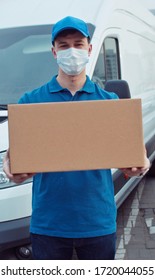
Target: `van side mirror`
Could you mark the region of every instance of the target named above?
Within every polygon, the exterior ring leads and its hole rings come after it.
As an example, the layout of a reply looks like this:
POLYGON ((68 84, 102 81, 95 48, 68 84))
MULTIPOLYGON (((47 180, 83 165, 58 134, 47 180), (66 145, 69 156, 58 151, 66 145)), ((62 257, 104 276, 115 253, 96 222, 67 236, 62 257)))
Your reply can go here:
POLYGON ((120 99, 128 98, 132 98, 131 97, 130 91, 128 83, 124 80, 110 80, 106 82, 105 85, 104 89, 107 91, 116 93, 120 99))

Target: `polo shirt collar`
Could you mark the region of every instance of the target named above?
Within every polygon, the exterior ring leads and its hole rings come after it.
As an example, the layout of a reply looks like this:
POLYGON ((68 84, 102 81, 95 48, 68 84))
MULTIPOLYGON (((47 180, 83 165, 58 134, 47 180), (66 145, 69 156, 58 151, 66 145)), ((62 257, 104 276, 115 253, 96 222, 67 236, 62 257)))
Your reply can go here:
MULTIPOLYGON (((55 75, 49 83, 49 87, 50 93, 55 93, 60 92, 65 90, 65 88, 61 87, 61 86, 58 82, 56 78, 57 78, 57 74, 56 77, 55 75)), ((93 82, 92 82, 88 76, 86 76, 86 81, 83 87, 83 88, 80 89, 79 92, 85 92, 90 93, 90 94, 95 92, 95 86, 93 82)))

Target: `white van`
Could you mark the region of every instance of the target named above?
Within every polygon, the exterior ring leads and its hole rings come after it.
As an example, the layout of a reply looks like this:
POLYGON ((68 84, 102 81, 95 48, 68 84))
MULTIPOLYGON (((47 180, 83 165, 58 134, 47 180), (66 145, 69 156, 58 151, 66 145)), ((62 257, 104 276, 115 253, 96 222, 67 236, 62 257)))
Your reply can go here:
MULTIPOLYGON (((88 24, 92 38, 93 50, 87 69, 87 74, 104 88, 106 82, 110 80, 118 81, 123 80, 127 80, 131 94, 131 98, 142 98, 143 114, 144 138, 150 160, 153 162, 155 155, 155 81, 154 77, 155 69, 155 17, 140 4, 140 0, 131 1, 129 0, 64 0, 41 0, 13 1, 9 0, 0 2, 0 250, 17 247, 29 243, 29 225, 31 213, 31 192, 32 182, 28 181, 20 185, 17 185, 7 179, 2 169, 2 163, 3 157, 8 147, 8 138, 7 105, 11 103, 16 103, 20 97, 24 93, 37 87, 50 80, 53 75, 57 73, 57 65, 51 54, 51 26, 60 19, 68 15, 78 17, 85 20, 88 24)), ((115 187, 115 197, 118 208, 124 200, 138 183, 141 178, 133 178, 125 180, 120 170, 112 170, 115 187)))

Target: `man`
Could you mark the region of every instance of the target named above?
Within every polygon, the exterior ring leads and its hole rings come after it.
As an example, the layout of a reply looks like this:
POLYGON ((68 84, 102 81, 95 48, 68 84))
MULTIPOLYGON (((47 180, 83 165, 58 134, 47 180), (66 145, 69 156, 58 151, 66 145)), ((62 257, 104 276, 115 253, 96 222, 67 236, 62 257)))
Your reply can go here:
MULTIPOLYGON (((92 170, 68 172, 61 172, 30 174, 20 174, 14 175, 10 173, 9 164, 9 150, 4 160, 4 170, 9 178, 15 182, 20 183, 34 175, 33 182, 32 215, 30 228, 32 244, 33 255, 35 259, 72 259, 73 248, 75 248, 78 258, 87 260, 92 259, 114 259, 115 253, 116 231, 116 207, 114 199, 114 189, 112 179, 111 170, 92 170)), ((117 95, 105 91, 92 82, 86 75, 85 69, 92 51, 89 32, 86 23, 79 19, 71 17, 66 17, 55 24, 52 33, 52 52, 57 61, 59 68, 58 75, 54 77, 51 81, 40 88, 24 95, 19 101, 19 103, 56 102, 69 101, 117 99, 117 95)), ((149 168, 149 161, 145 155, 145 166, 141 168, 124 169, 123 171, 129 176, 134 176, 144 172, 149 168)))

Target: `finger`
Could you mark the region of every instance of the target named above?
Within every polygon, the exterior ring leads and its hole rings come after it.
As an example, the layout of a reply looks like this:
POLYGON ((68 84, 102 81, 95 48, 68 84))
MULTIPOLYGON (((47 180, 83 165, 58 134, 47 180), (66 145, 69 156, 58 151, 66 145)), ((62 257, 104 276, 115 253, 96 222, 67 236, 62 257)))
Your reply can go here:
POLYGON ((26 178, 29 178, 34 176, 36 174, 34 173, 22 173, 20 174, 13 174, 13 176, 17 178, 22 178, 20 179, 24 178, 22 179, 26 178))
POLYGON ((131 167, 131 172, 137 172, 138 170, 138 168, 137 167, 133 167, 132 169, 131 167))
POLYGON ((13 175, 11 180, 16 183, 19 184, 27 180, 29 178, 17 175, 13 175))
POLYGON ((36 174, 34 173, 25 173, 21 174, 14 174, 11 179, 13 181, 16 183, 18 183, 18 184, 23 182, 30 178, 31 178, 36 174))

